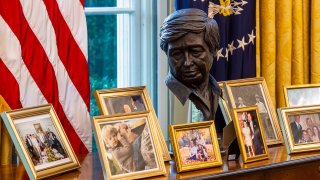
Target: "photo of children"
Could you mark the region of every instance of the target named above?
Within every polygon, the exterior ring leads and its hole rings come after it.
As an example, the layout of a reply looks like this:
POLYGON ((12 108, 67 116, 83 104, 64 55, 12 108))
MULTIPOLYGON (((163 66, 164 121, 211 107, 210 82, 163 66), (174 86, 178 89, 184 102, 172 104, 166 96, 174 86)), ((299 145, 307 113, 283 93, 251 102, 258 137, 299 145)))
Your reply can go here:
POLYGON ((308 114, 302 115, 304 114, 298 115, 290 115, 289 118, 289 122, 292 134, 295 144, 308 143, 316 143, 320 142, 320 119, 320 114, 314 113, 316 114, 308 114))
POLYGON ((212 140, 210 134, 210 129, 208 128, 200 128, 202 129, 197 129, 182 131, 178 131, 176 135, 177 137, 179 148, 182 164, 185 165, 199 163, 208 161, 212 161, 216 160, 216 158, 214 152, 212 140))
POLYGON ((104 143, 110 169, 111 175, 115 175, 136 172, 152 169, 158 168, 159 166, 157 161, 153 143, 152 139, 150 135, 149 125, 146 118, 135 118, 137 119, 123 120, 116 122, 104 123, 100 125, 102 138, 104 143))
POLYGON ((265 146, 264 148, 261 132, 256 113, 255 109, 250 111, 244 112, 239 112, 238 115, 239 125, 241 130, 242 140, 244 143, 247 156, 248 157, 252 157, 266 153, 265 146))
POLYGON ((141 112, 146 111, 146 109, 142 98, 141 95, 134 95, 132 96, 125 96, 113 97, 109 97, 105 98, 105 101, 107 108, 109 114, 129 113, 136 112, 141 112))
POLYGON ((68 156, 59 136, 51 119, 48 115, 43 115, 36 117, 31 118, 33 119, 28 119, 28 118, 15 121, 15 124, 19 133, 21 139, 24 145, 27 150, 36 170, 40 170, 46 168, 60 164, 70 161, 68 156))

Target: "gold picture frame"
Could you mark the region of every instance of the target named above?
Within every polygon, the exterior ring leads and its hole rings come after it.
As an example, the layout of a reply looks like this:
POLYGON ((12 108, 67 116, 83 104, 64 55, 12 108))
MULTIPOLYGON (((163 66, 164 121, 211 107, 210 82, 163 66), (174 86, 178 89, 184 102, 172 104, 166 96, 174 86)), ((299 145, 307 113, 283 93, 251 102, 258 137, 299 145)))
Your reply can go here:
POLYGON ((79 162, 68 139, 56 113, 51 104, 14 110, 1 113, 1 116, 13 142, 17 150, 19 156, 23 164, 30 179, 41 179, 79 168, 80 166, 79 162))
POLYGON ((142 113, 149 112, 152 114, 154 123, 156 128, 158 139, 160 143, 164 161, 170 161, 171 159, 166 142, 164 137, 154 109, 149 95, 145 86, 139 86, 141 87, 119 88, 104 90, 96 90, 94 95, 95 97, 101 114, 104 115, 114 114, 119 115, 124 115, 142 113), (124 106, 125 103, 130 104, 132 97, 136 97, 137 101, 139 101, 139 106, 144 108, 136 108, 139 110, 135 112, 126 112, 119 110, 120 104, 124 106), (116 103, 118 106, 112 106, 113 103, 116 103), (118 110, 115 110, 116 107, 118 110))
POLYGON ((172 147, 173 149, 175 162, 178 174, 180 172, 189 171, 206 168, 221 166, 222 162, 215 126, 213 121, 207 121, 203 122, 191 123, 187 124, 171 125, 169 130, 172 147))
POLYGON ((144 113, 118 116, 119 115, 106 115, 93 117, 94 135, 96 140, 101 163, 105 179, 134 179, 143 178, 160 175, 165 175, 166 171, 163 159, 159 142, 157 140, 158 137, 154 121, 152 120, 153 116, 148 112, 144 113))
POLYGON ((278 108, 278 113, 282 130, 284 137, 287 150, 288 154, 303 152, 320 150, 320 105, 316 106, 291 107, 278 108))
POLYGON ((269 158, 268 148, 265 139, 261 121, 259 113, 257 106, 249 106, 247 107, 237 108, 233 110, 234 114, 234 125, 240 150, 242 157, 243 163, 247 163, 261 160, 269 158))
POLYGON ((230 102, 225 84, 225 82, 223 81, 219 82, 218 83, 219 87, 221 88, 222 94, 222 98, 219 98, 219 106, 221 110, 223 117, 225 121, 226 125, 230 123, 231 121, 232 123, 232 117, 230 112, 229 109, 232 109, 229 102, 230 102))
POLYGON ((266 139, 267 145, 282 144, 283 140, 281 132, 278 118, 275 110, 264 78, 260 77, 258 78, 251 78, 235 80, 226 81, 226 85, 229 97, 230 97, 231 104, 233 108, 248 106, 258 105, 260 115, 266 139))
POLYGON ((320 105, 320 84, 305 84, 301 85, 296 85, 286 86, 284 87, 284 91, 286 107, 301 106, 309 106, 320 105))

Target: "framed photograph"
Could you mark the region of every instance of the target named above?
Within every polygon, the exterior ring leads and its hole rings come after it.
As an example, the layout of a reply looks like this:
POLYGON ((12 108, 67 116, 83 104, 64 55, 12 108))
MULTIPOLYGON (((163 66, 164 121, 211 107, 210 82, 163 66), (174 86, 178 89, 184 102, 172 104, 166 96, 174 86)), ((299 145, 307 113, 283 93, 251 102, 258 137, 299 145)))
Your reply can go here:
POLYGON ((16 148, 20 158, 31 180, 32 179, 40 179, 56 175, 68 171, 79 168, 80 166, 79 162, 61 125, 52 105, 47 105, 4 112, 1 115, 1 116, 13 142, 16 148))
POLYGON ((232 105, 231 107, 230 102, 228 95, 226 87, 224 82, 218 82, 220 89, 221 87, 222 93, 222 98, 219 98, 219 106, 223 115, 224 119, 226 124, 230 124, 228 123, 232 122, 232 117, 230 113, 229 109, 232 109, 232 105))
POLYGON ((135 179, 167 174, 166 171, 159 143, 157 140, 157 131, 152 119, 154 117, 149 113, 143 113, 141 114, 134 114, 122 116, 102 116, 94 117, 93 126, 94 124, 94 133, 100 157, 105 179, 135 179))
POLYGON ((284 92, 286 105, 287 107, 298 106, 303 106, 320 105, 320 84, 305 84, 303 85, 298 85, 288 86, 284 87, 284 92))
POLYGON ((320 106, 306 106, 302 107, 294 107, 278 108, 278 112, 281 126, 285 141, 288 154, 302 152, 320 150, 320 106))
POLYGON ((170 134, 171 142, 174 154, 175 162, 178 173, 181 172, 213 167, 220 166, 222 165, 222 161, 216 133, 213 121, 206 121, 204 122, 191 123, 187 124, 173 125, 170 126, 170 134))
POLYGON ((234 109, 234 125, 240 150, 242 157, 243 162, 246 163, 266 159, 270 158, 269 157, 267 146, 263 130, 259 112, 257 106, 249 106, 247 107, 238 108, 234 109))
POLYGON ((171 159, 166 142, 161 129, 160 125, 158 121, 149 95, 145 86, 140 87, 124 88, 120 88, 104 90, 99 90, 95 91, 95 96, 101 115, 124 115, 137 114, 149 112, 152 114, 152 120, 156 127, 157 134, 160 145, 162 152, 164 161, 170 161, 171 159))
POLYGON ((261 119, 262 127, 264 131, 266 139, 267 145, 281 144, 283 141, 278 119, 277 115, 270 97, 268 89, 264 78, 249 78, 247 79, 242 79, 236 80, 226 81, 226 85, 229 97, 230 97, 231 104, 233 108, 237 108, 257 105, 259 110, 259 114, 261 119))

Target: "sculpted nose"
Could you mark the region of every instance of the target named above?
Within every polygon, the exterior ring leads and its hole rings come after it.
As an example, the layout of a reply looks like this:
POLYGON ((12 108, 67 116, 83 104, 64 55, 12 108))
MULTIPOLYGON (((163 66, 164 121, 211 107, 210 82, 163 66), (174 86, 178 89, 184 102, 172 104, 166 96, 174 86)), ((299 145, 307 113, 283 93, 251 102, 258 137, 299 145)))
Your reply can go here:
POLYGON ((190 57, 189 58, 189 53, 186 51, 184 54, 185 59, 184 64, 186 66, 190 66, 192 63, 192 61, 190 57))

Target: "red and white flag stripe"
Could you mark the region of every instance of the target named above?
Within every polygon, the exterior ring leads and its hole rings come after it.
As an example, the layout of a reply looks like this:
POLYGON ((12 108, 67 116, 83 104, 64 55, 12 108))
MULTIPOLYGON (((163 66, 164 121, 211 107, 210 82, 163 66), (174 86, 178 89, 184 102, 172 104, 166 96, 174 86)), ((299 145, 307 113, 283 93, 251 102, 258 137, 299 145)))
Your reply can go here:
POLYGON ((49 103, 52 103, 56 111, 70 141, 76 153, 85 153, 91 150, 91 128, 89 112, 89 101, 90 95, 87 56, 87 38, 86 21, 82 3, 78 0, 2 0, 0 3, 0 56, 1 60, 0 67, 0 82, 6 82, 8 86, 0 88, 0 93, 12 108, 27 107, 49 103))

